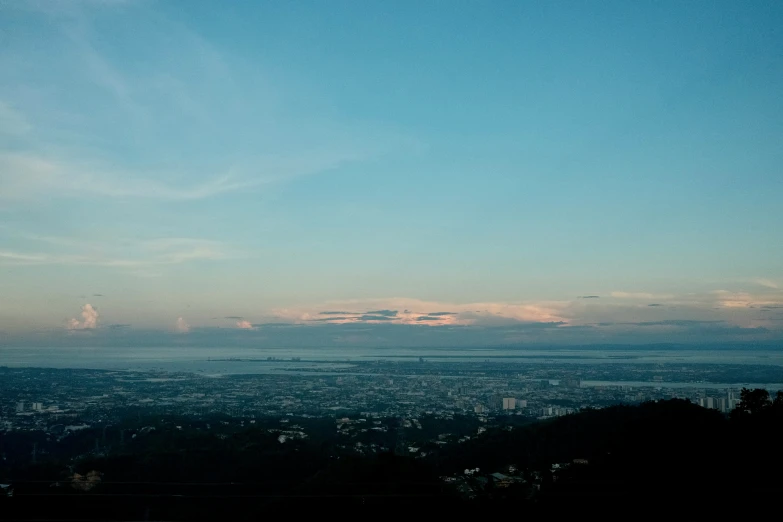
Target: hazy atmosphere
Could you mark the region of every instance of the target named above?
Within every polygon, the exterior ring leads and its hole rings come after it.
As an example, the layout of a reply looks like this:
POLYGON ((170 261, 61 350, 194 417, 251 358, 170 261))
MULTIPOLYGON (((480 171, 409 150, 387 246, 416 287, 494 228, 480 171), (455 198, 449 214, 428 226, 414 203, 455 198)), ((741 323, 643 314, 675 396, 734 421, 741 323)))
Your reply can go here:
POLYGON ((754 519, 779 511, 783 490, 783 18, 782 0, 0 0, 0 519, 9 521, 258 521, 313 508, 312 520, 383 514, 394 519, 435 512, 443 520, 493 519, 637 521, 754 519))
POLYGON ((100 0, 64 1, 0 1, 0 346, 232 345, 337 347, 631 343, 757 343, 783 340, 783 125, 783 10, 778 2, 512 2, 229 2, 216 11, 213 3, 100 0))

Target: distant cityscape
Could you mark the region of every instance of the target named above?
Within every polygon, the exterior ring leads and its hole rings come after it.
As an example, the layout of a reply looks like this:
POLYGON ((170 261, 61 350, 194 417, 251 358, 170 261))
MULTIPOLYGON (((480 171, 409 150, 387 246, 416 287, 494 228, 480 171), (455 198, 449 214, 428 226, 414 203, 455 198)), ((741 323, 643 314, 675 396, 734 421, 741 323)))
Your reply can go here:
MULTIPOLYGON (((46 469, 47 487, 89 492, 98 487, 123 487, 122 478, 135 469, 152 469, 167 450, 181 456, 192 450, 194 459, 218 449, 222 458, 239 458, 233 469, 242 469, 243 455, 259 455, 265 466, 269 458, 287 458, 308 470, 294 455, 307 450, 328 470, 330 461, 344 462, 349 469, 353 458, 380 465, 390 457, 439 467, 438 484, 467 501, 513 494, 531 501, 550 490, 555 481, 593 469, 595 453, 589 446, 570 450, 572 439, 605 422, 616 422, 615 431, 635 425, 622 419, 599 421, 595 414, 608 413, 606 419, 648 411, 653 422, 679 425, 664 415, 674 414, 682 403, 692 410, 686 415, 718 420, 738 406, 742 389, 764 383, 770 391, 783 388, 783 373, 778 365, 691 364, 620 362, 610 364, 536 363, 487 359, 460 361, 419 358, 344 362, 309 360, 299 357, 270 357, 262 359, 208 359, 197 371, 76 369, 0 367, 0 461, 6 477, 0 498, 36 494, 38 482, 24 482, 25 470, 46 469), (559 431, 576 422, 575 435, 562 435, 552 448, 562 448, 540 460, 510 451, 516 440, 497 437, 517 433, 521 444, 537 447, 536 426, 556 426, 559 431), (243 441, 241 453, 234 454, 236 441, 243 441), (655 417, 654 408, 660 407, 664 417, 655 417), (642 405, 635 408, 608 408, 625 405, 642 405)), ((202 479, 212 475, 205 463, 196 471, 202 479)), ((234 495, 232 479, 219 486, 234 495)), ((288 478, 307 481, 312 471, 288 478)))
MULTIPOLYGON (((40 429, 64 432, 99 423, 110 423, 131 411, 196 416, 219 413, 250 420, 257 417, 287 415, 334 416, 357 413, 368 418, 388 417, 414 419, 422 415, 473 415, 483 419, 500 416, 521 416, 542 419, 567 415, 586 408, 600 408, 610 405, 680 398, 725 413, 735 408, 743 382, 766 382, 768 387, 782 387, 783 375, 778 366, 748 365, 661 365, 629 364, 595 365, 552 364, 547 365, 486 361, 469 362, 429 361, 371 361, 342 364, 303 360, 296 358, 264 360, 268 373, 244 374, 208 374, 204 372, 89 370, 0 367, 0 427, 3 431, 40 429)), ((248 361, 233 359, 238 371, 248 361)))

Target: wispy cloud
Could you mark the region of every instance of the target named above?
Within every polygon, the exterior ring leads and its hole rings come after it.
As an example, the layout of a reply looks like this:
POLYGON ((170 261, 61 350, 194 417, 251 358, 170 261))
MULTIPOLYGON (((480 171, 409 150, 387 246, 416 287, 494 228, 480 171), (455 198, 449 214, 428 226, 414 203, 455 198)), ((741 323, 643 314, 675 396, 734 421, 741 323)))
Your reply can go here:
POLYGON ((390 317, 395 317, 399 314, 397 310, 374 310, 366 312, 366 314, 380 316, 390 317))
POLYGON ((127 329, 131 327, 131 325, 126 323, 117 323, 113 324, 105 325, 107 326, 105 327, 111 330, 120 330, 127 329))
POLYGON ((634 301, 652 300, 657 301, 646 305, 650 307, 660 307, 667 305, 682 307, 695 310, 700 309, 704 310, 711 309, 731 309, 736 310, 783 303, 783 292, 771 285, 762 285, 753 292, 743 291, 734 291, 722 289, 707 292, 678 294, 633 293, 623 292, 612 292, 612 296, 623 301, 627 300, 629 305, 638 305, 634 301))
POLYGON ((777 282, 770 279, 762 278, 757 278, 752 280, 753 283, 760 286, 771 289, 776 289, 774 290, 780 289, 781 285, 777 282))
POLYGON ((712 296, 716 305, 723 308, 734 309, 739 309, 755 307, 772 306, 783 304, 783 291, 779 291, 771 289, 761 293, 739 292, 735 292, 724 290, 717 290, 712 293, 712 296))
POLYGON ((621 325, 644 326, 664 326, 687 327, 702 325, 726 324, 726 321, 722 320, 696 320, 674 319, 668 320, 634 322, 626 323, 616 323, 621 325))
POLYGON ((56 247, 57 251, 53 253, 41 252, 0 251, 0 264, 21 265, 65 265, 98 266, 122 269, 141 270, 169 265, 175 265, 198 260, 218 260, 232 257, 224 245, 217 241, 189 238, 159 238, 148 240, 129 240, 87 241, 64 237, 26 236, 29 242, 46 244, 49 248, 56 247), (127 252, 133 253, 136 257, 127 257, 127 252))
POLYGON ((32 126, 28 120, 19 112, 0 100, 0 135, 13 136, 18 137, 26 135, 32 130, 32 126))
POLYGON ((642 292, 633 292, 615 291, 610 294, 613 298, 624 299, 651 300, 657 300, 670 299, 676 297, 672 294, 658 294, 642 292))
POLYGON ((83 197, 147 198, 151 199, 180 201, 197 200, 260 185, 267 181, 263 178, 247 179, 238 179, 230 174, 224 174, 198 184, 181 186, 166 184, 156 180, 176 177, 171 174, 159 172, 155 174, 123 170, 93 162, 80 164, 62 160, 52 159, 32 153, 0 152, 0 199, 11 200, 21 200, 42 197, 76 198, 83 197))
POLYGON ((27 0, 23 2, 8 2, 9 7, 23 8, 53 15, 73 13, 81 10, 93 8, 110 8, 142 3, 149 0, 69 0, 65 1, 61 0, 27 0))
POLYGON ((0 261, 5 260, 15 264, 42 264, 46 262, 48 256, 39 254, 29 254, 7 251, 0 251, 0 261))
MULTIPOLYGON (((65 63, 69 72, 80 84, 62 93, 58 82, 51 82, 34 101, 13 91, 0 89, 0 134, 25 135, 34 126, 46 131, 31 137, 23 145, 0 153, 0 200, 101 197, 138 198, 178 201, 199 200, 329 171, 346 164, 370 158, 400 142, 385 132, 336 121, 333 114, 320 118, 313 109, 301 115, 290 85, 277 85, 253 63, 244 63, 233 54, 229 59, 215 45, 181 23, 144 9, 134 9, 134 23, 141 23, 151 45, 136 46, 130 38, 122 50, 143 55, 145 68, 130 67, 101 44, 105 39, 87 7, 104 3, 41 1, 37 10, 54 16, 47 20, 48 38, 58 46, 58 61, 46 64, 22 41, 0 64, 18 85, 37 82, 41 74, 33 63, 45 71, 65 63), (251 134, 256 138, 244 144, 241 139, 219 149, 223 164, 207 163, 202 152, 215 149, 216 128, 251 134), (106 109, 99 111, 84 111, 84 96, 106 109), (129 150, 149 167, 142 168, 127 160, 129 150), (74 113, 76 121, 60 119, 63 112, 74 113), (178 131, 162 135, 164 128, 178 131), (222 99, 219 105, 214 104, 216 94, 222 99), (143 24, 152 15, 155 23, 143 24), (85 93, 74 97, 73 90, 85 93)), ((106 13, 106 28, 122 19, 122 10, 106 13)))

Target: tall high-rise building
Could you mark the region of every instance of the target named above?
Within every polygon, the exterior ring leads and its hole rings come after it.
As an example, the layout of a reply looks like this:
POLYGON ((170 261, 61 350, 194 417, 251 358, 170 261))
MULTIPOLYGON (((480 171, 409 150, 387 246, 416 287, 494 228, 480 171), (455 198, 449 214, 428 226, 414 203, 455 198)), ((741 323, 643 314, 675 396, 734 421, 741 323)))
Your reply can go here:
POLYGON ((727 406, 729 411, 733 410, 737 405, 739 401, 736 397, 733 390, 731 389, 727 389, 727 406))
POLYGON ((23 412, 24 410, 24 403, 25 402, 21 401, 17 403, 16 408, 16 412, 23 412))
POLYGON ((503 401, 502 406, 503 410, 515 410, 516 408, 516 398, 503 398, 503 401))

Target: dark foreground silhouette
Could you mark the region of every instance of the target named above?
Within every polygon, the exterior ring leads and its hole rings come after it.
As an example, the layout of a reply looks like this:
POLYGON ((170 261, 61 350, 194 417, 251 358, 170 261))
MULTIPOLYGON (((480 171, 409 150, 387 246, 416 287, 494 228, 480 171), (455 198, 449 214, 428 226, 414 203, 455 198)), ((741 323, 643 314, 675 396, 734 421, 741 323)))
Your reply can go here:
MULTIPOLYGON (((464 514, 470 511, 551 516, 580 514, 603 518, 642 518, 666 516, 691 519, 771 509, 774 517, 780 516, 779 500, 783 495, 783 393, 771 399, 765 390, 743 390, 741 404, 728 416, 679 400, 589 410, 557 419, 512 426, 500 419, 484 433, 458 443, 427 446, 427 452, 389 451, 360 454, 334 434, 334 419, 307 420, 309 437, 283 441, 260 425, 206 432, 161 420, 134 420, 140 424, 158 423, 137 432, 144 435, 112 444, 95 441, 100 450, 84 452, 91 435, 64 438, 54 450, 32 462, 28 454, 14 458, 17 448, 27 448, 35 434, 14 432, 2 434, 3 465, 0 469, 0 520, 254 520, 305 508, 323 510, 324 516, 355 509, 372 516, 398 509, 434 508, 436 513, 464 514)), ((450 428, 474 431, 475 419, 464 418, 450 428)), ((380 434, 378 439, 394 448, 394 434, 380 434)))

